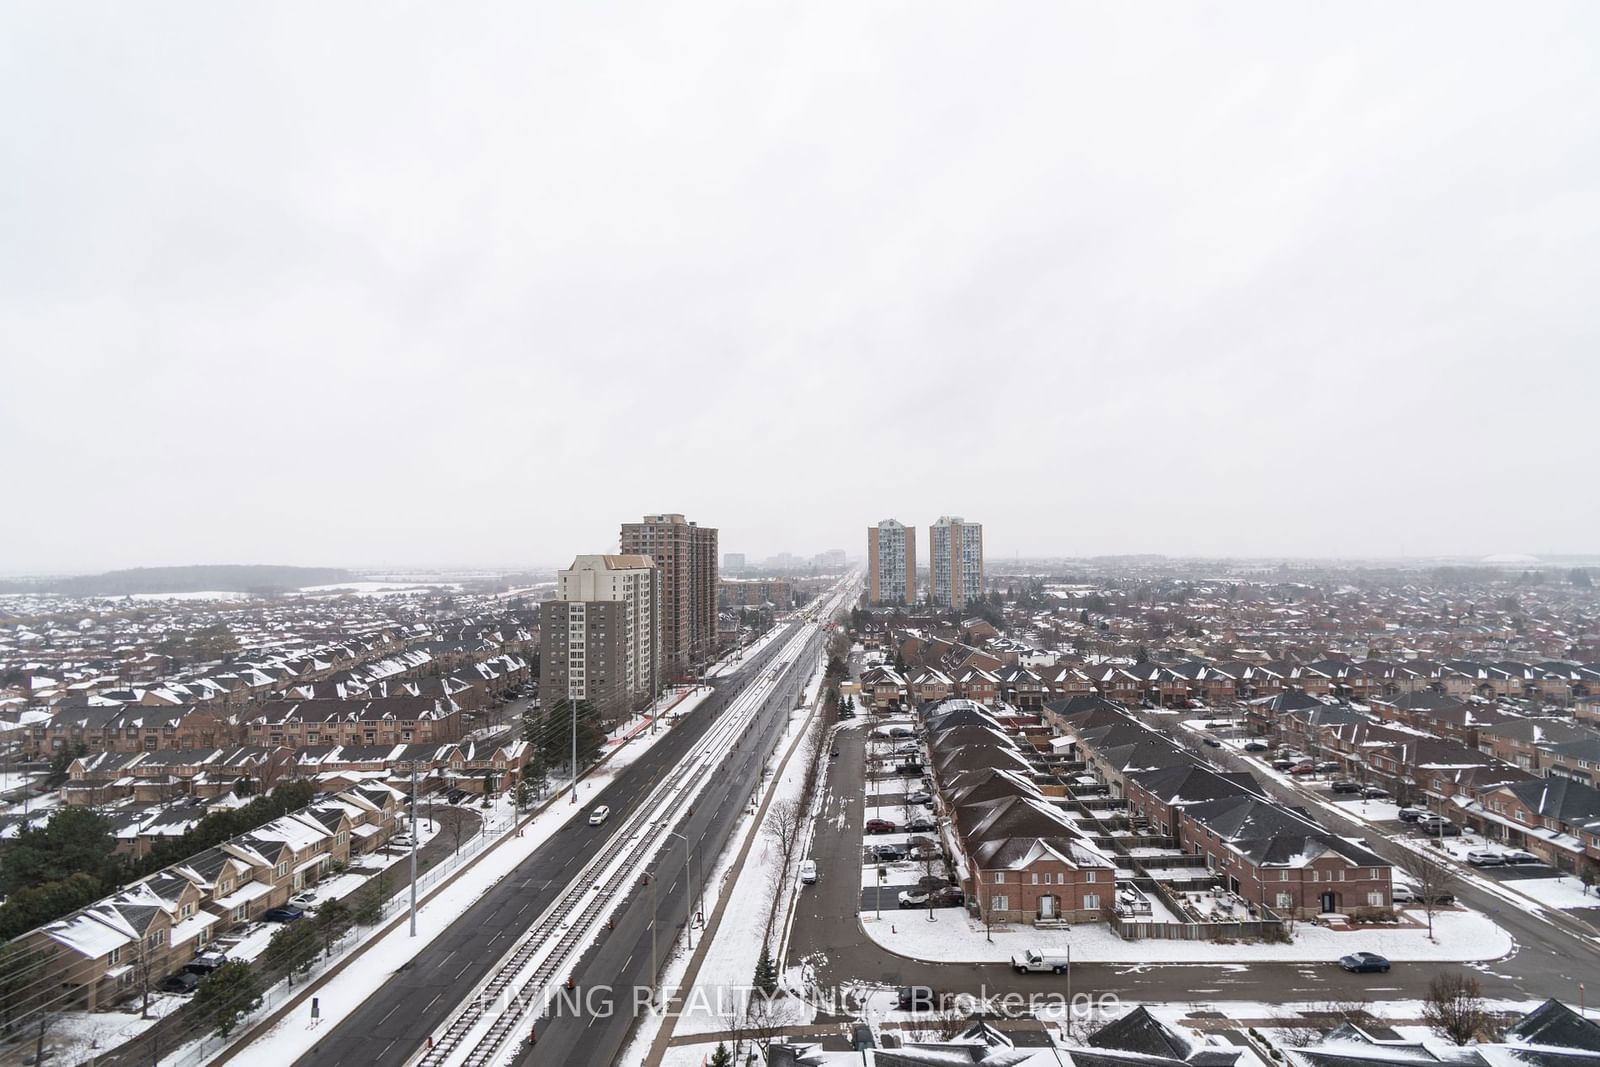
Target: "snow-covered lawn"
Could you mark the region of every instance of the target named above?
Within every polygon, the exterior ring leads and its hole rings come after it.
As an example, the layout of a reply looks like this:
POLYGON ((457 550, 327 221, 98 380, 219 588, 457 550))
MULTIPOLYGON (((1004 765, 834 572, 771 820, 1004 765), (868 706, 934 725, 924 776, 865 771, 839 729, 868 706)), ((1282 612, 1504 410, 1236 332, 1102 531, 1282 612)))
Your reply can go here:
POLYGON ((1548 877, 1495 880, 1502 887, 1531 898, 1548 907, 1560 909, 1583 908, 1600 908, 1600 896, 1586 888, 1578 877, 1567 875, 1555 875, 1548 877))
MULTIPOLYGON (((148 1018, 140 1018, 138 997, 134 1001, 131 1013, 122 1011, 88 1013, 76 1012, 63 1014, 51 1027, 46 1038, 46 1048, 56 1050, 49 1063, 73 1064, 89 1061, 98 1052, 113 1049, 141 1034, 164 1016, 179 1009, 189 998, 170 994, 151 994, 148 1018)), ((33 1042, 24 1042, 20 1050, 32 1054, 33 1042)))
MULTIPOLYGON (((1514 941, 1483 914, 1467 911, 1441 911, 1434 914, 1435 941, 1429 941, 1425 926, 1339 931, 1297 922, 1291 944, 1233 943, 1225 945, 1203 942, 1168 940, 1123 941, 1104 924, 1086 924, 1063 929, 1042 929, 1026 926, 992 930, 992 944, 985 939, 984 924, 955 909, 938 909, 933 923, 920 911, 915 918, 885 915, 881 921, 863 913, 862 928, 874 942, 896 954, 933 962, 1002 962, 1030 947, 1049 953, 1071 953, 1076 962, 1205 963, 1335 961, 1339 956, 1358 951, 1374 951, 1396 961, 1473 961, 1499 958, 1513 950, 1514 941)), ((1420 912, 1410 915, 1414 921, 1423 922, 1420 912)))

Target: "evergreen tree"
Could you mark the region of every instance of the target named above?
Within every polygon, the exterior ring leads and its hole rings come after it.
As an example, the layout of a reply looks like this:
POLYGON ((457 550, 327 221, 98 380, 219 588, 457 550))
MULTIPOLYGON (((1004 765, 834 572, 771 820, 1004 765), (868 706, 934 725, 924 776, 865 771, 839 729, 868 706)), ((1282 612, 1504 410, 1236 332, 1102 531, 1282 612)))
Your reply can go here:
POLYGON ((219 967, 196 989, 187 1007, 192 1013, 211 1027, 218 1036, 227 1037, 239 1021, 260 1005, 262 999, 260 983, 251 965, 242 961, 234 961, 219 967))
POLYGON ((764 942, 756 967, 753 982, 755 988, 769 998, 777 993, 777 973, 775 964, 770 954, 768 947, 764 942))
POLYGON ((710 1067, 734 1067, 734 1058, 732 1053, 724 1042, 719 1042, 712 1055, 710 1062, 710 1067))

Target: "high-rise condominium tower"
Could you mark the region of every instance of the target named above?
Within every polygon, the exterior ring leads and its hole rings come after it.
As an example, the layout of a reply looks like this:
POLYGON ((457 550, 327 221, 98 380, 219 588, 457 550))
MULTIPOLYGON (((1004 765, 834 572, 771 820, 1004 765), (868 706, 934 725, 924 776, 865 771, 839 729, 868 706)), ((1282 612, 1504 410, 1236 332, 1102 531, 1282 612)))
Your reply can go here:
POLYGON ((981 596, 983 581, 983 529, 980 523, 969 523, 959 517, 943 516, 929 528, 930 550, 930 599, 936 606, 961 609, 981 596))
POLYGON ((873 605, 892 604, 910 605, 915 603, 915 528, 906 526, 893 519, 886 519, 868 528, 869 603, 873 605))
POLYGON ((558 572, 556 599, 541 604, 541 700, 547 709, 563 699, 590 701, 604 723, 613 723, 652 702, 659 689, 658 570, 650 558, 640 555, 578 555, 571 568, 558 572))
POLYGON ((622 524, 620 539, 623 553, 649 556, 654 561, 660 575, 661 603, 661 660, 664 670, 673 678, 688 672, 692 665, 707 660, 715 650, 717 626, 718 530, 687 521, 682 514, 645 515, 642 522, 622 524))

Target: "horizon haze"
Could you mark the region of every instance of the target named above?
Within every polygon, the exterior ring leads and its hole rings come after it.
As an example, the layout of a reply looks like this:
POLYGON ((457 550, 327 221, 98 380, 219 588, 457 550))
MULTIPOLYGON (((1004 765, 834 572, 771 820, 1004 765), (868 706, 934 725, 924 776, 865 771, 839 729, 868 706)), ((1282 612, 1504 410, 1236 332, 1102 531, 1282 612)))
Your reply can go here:
POLYGON ((918 529, 949 513, 984 523, 989 558, 1157 553, 1180 557, 1425 558, 1594 553, 1600 501, 1588 488, 1600 455, 1588 403, 1600 397, 1597 233, 1600 229, 1600 9, 1571 2, 1517 10, 1482 3, 1129 9, 1079 4, 988 7, 699 6, 249 9, 184 2, 154 7, 17 4, 0 13, 0 90, 11 104, 0 170, 0 421, 14 462, 11 519, 0 531, 0 573, 73 573, 215 561, 320 566, 562 566, 577 554, 614 550, 620 523, 665 510, 720 529, 722 552, 864 552, 867 526, 890 516, 918 529))

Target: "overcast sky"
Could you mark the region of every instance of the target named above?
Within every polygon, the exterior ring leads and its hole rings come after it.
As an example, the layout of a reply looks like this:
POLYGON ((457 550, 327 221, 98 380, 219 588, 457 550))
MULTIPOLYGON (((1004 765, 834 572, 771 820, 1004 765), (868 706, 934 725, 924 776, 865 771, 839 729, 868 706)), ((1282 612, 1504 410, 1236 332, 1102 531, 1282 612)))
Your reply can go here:
POLYGON ((721 528, 724 551, 864 551, 866 525, 891 515, 920 529, 945 512, 985 522, 990 556, 1113 553, 1363 555, 1600 551, 1600 8, 1593 4, 727 4, 65 4, 52 0, 0 11, 0 442, 7 470, 0 573, 210 562, 370 565, 555 564, 614 545, 619 521, 667 509, 721 528))

